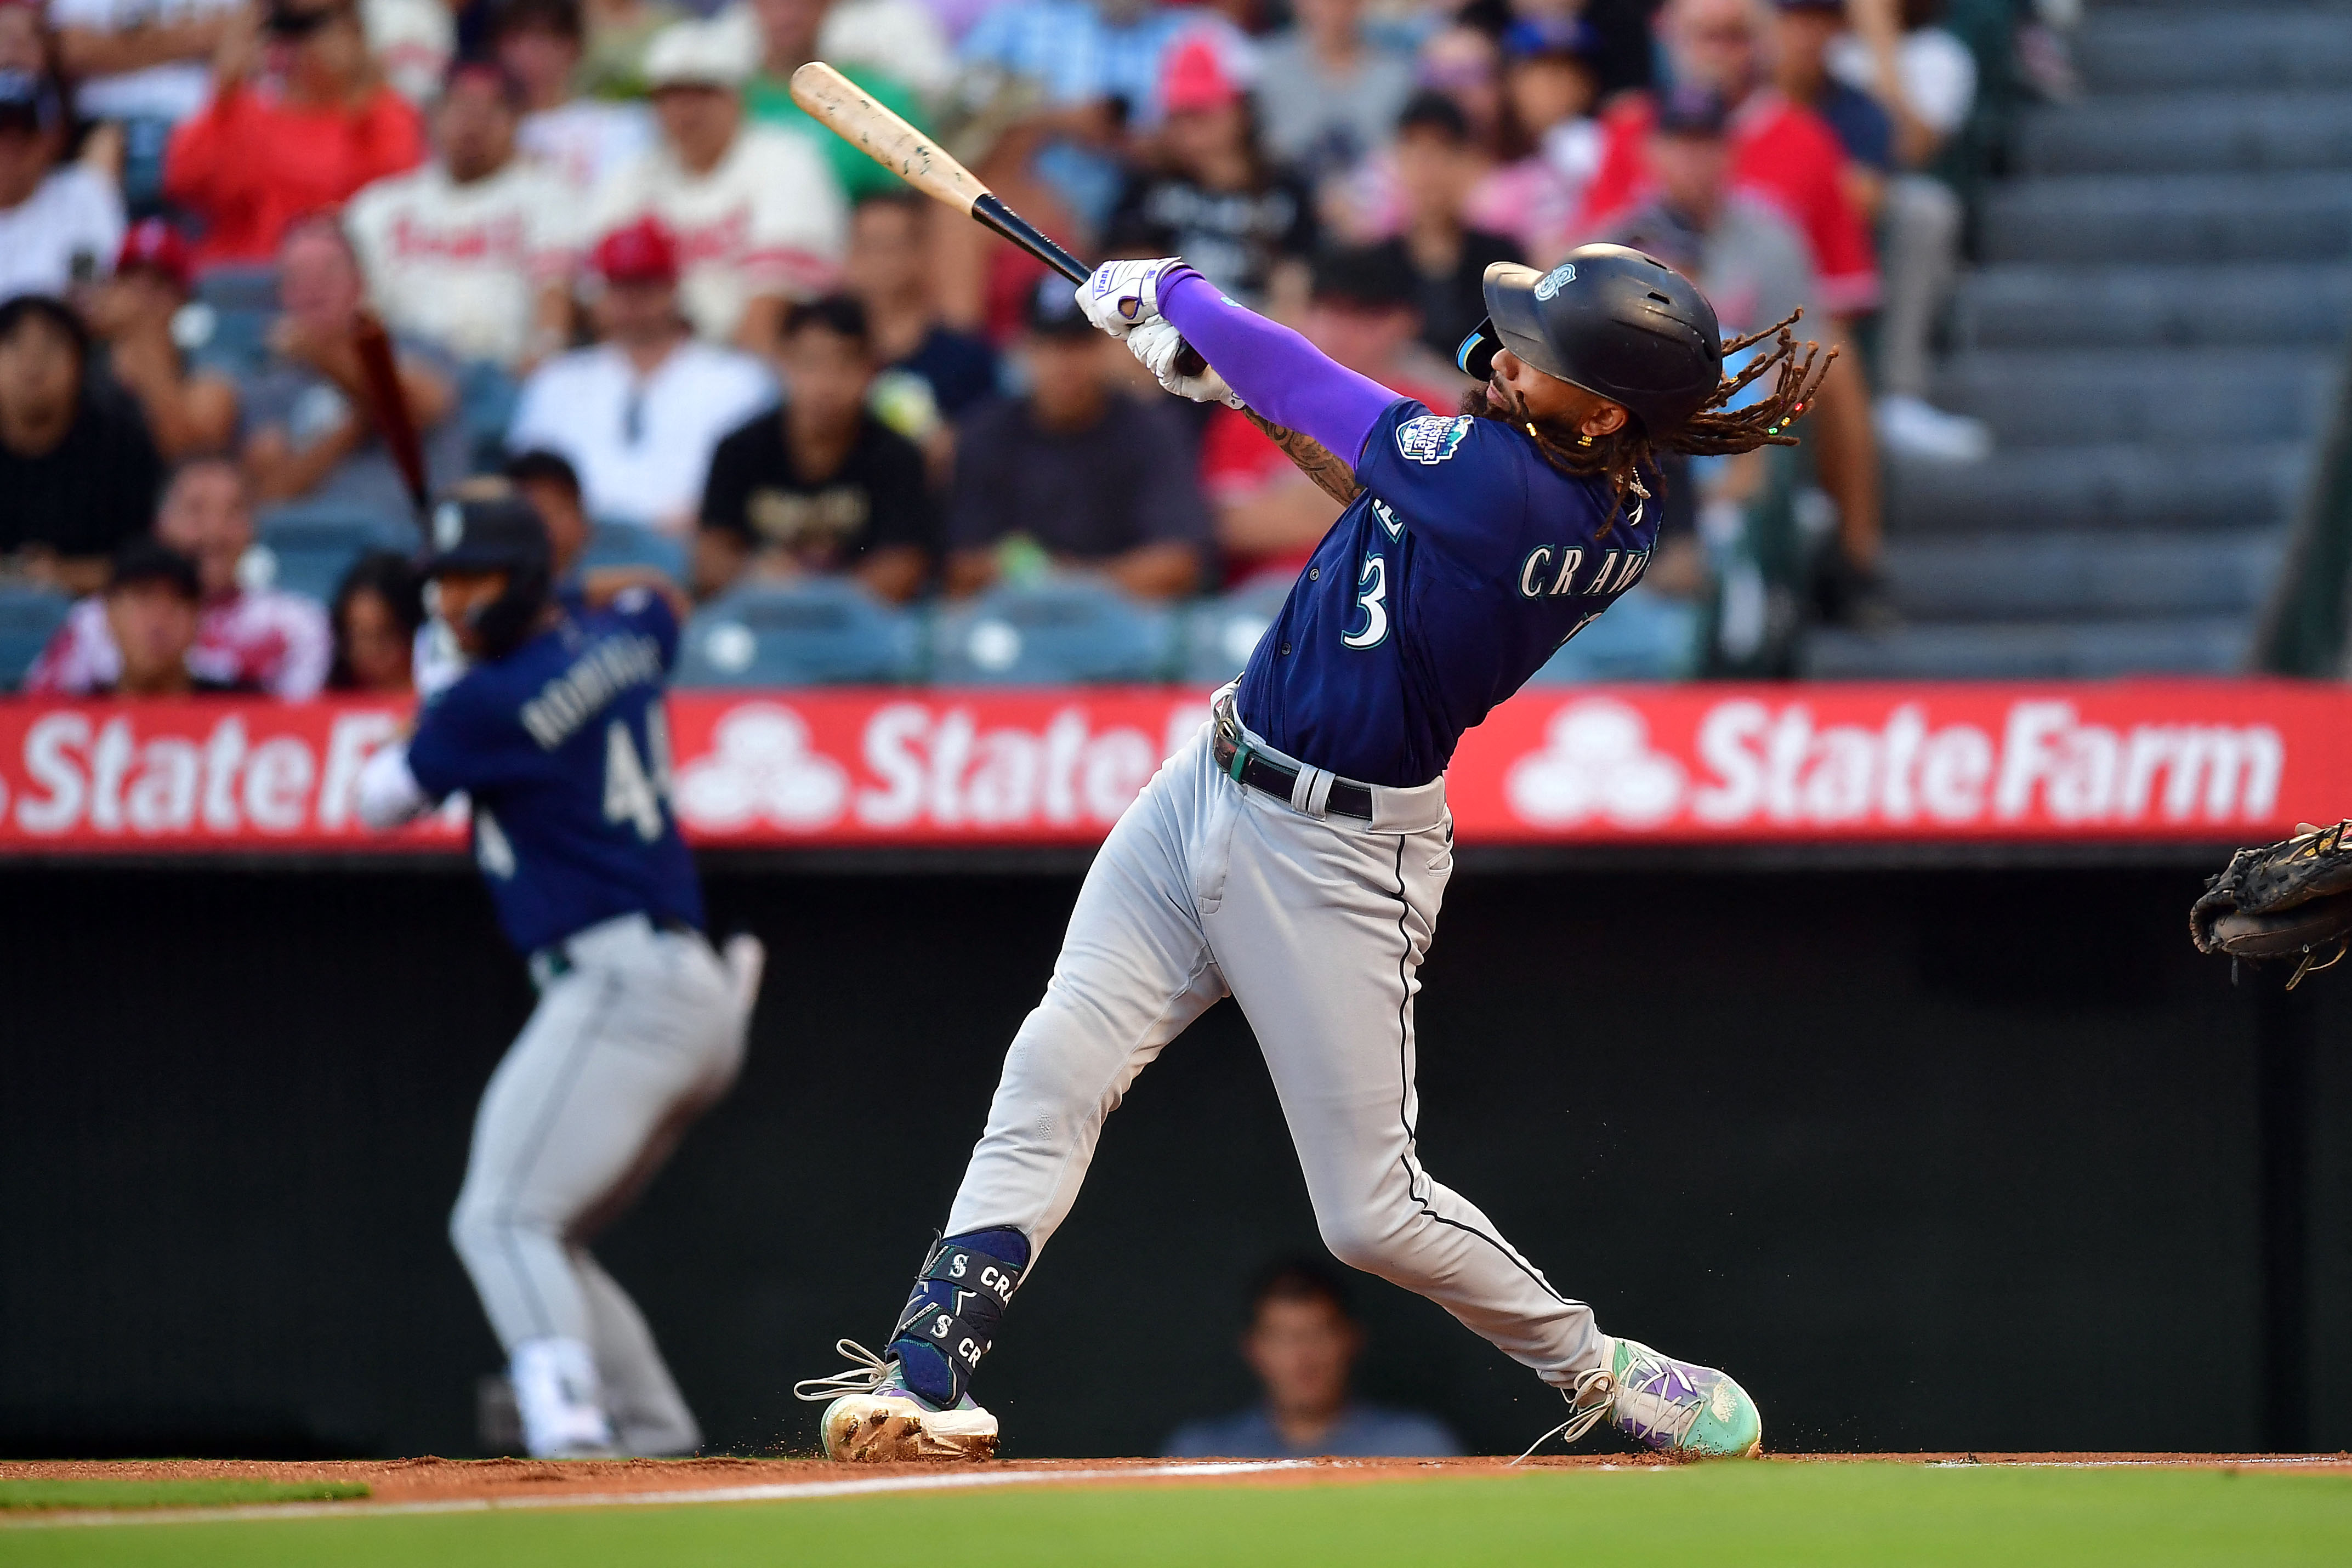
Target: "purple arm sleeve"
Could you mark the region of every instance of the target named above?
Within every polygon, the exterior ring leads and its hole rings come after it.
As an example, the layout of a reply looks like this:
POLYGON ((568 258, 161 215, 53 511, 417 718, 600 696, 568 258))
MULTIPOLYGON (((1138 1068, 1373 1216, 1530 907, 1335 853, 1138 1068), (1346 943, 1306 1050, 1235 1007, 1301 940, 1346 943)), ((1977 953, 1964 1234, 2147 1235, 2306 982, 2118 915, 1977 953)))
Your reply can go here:
POLYGON ((1160 296, 1161 312, 1248 405, 1270 422, 1308 436, 1353 467, 1375 423, 1402 395, 1332 361, 1296 332, 1222 299, 1216 289, 1197 274, 1185 274, 1160 296))

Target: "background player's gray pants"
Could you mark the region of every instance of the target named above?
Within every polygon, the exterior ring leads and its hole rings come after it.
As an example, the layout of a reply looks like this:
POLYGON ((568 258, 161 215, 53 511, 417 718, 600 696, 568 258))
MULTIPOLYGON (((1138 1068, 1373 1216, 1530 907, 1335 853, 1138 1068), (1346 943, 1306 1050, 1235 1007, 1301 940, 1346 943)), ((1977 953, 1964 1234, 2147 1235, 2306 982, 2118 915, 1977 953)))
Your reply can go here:
POLYGON ((1316 818, 1232 781, 1215 767, 1207 727, 1161 769, 1114 828, 1085 880, 1045 997, 1015 1035, 987 1124, 950 1212, 950 1235, 1011 1226, 1040 1250, 1070 1211, 1105 1121, 1139 1071, 1229 988, 1255 1029, 1298 1153, 1323 1240, 1340 1260, 1427 1296, 1549 1382, 1564 1386, 1601 1356, 1590 1308, 1559 1296, 1476 1207, 1428 1176, 1417 1161, 1412 999, 1451 865, 1451 821, 1439 787, 1384 794, 1382 832, 1347 817, 1316 818))
POLYGON ((593 926, 565 943, 573 968, 547 984, 531 1017, 492 1076, 478 1114, 467 1176, 451 1219, 451 1236, 504 1348, 548 1335, 580 1340, 592 1347, 619 1447, 633 1453, 678 1453, 698 1447, 701 1436, 634 1302, 586 1251, 585 1239, 625 1205, 667 1157, 688 1121, 726 1093, 741 1063, 749 1005, 718 956, 701 937, 658 931, 638 915, 593 926))

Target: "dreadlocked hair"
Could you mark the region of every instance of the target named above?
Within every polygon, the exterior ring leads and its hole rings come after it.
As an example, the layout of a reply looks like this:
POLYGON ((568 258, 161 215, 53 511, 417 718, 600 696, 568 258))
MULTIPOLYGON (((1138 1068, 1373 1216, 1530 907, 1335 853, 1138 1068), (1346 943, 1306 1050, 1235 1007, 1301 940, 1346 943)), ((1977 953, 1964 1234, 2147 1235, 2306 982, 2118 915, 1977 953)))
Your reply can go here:
POLYGON ((1612 485, 1617 506, 1601 531, 1605 534, 1623 510, 1626 496, 1650 500, 1661 452, 1690 457, 1736 455, 1769 446, 1794 447, 1800 443, 1788 430, 1812 405, 1838 350, 1810 342, 1800 344, 1790 331, 1803 314, 1801 308, 1772 327, 1727 342, 1721 350, 1726 360, 1769 339, 1773 346, 1720 385, 1705 405, 1674 429, 1654 437, 1634 419, 1610 435, 1588 438, 1531 416, 1521 396, 1511 393, 1508 416, 1496 413, 1483 386, 1465 393, 1463 413, 1500 419, 1527 434, 1551 467, 1576 477, 1599 477, 1612 485), (1734 410, 1725 405, 1763 377, 1778 374, 1772 391, 1755 405, 1734 410))

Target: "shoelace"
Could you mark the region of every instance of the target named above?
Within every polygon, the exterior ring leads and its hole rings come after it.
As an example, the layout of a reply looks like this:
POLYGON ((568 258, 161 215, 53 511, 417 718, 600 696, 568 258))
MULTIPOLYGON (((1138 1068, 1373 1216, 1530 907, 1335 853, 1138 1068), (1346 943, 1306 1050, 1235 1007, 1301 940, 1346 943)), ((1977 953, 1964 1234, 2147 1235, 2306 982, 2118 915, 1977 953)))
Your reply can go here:
POLYGON ((855 1341, 845 1338, 836 1342, 836 1352, 856 1364, 832 1375, 801 1381, 794 1385, 795 1398, 806 1402, 822 1402, 847 1394, 870 1393, 880 1387, 887 1379, 896 1362, 876 1354, 855 1341))
POLYGON ((1556 1436, 1566 1444, 1573 1444, 1598 1424, 1612 1409, 1617 1390, 1616 1379, 1608 1368, 1593 1368, 1579 1374, 1570 1398, 1571 1412, 1567 1419, 1535 1440, 1512 1464, 1519 1464, 1556 1436))
POLYGON ((1677 1442, 1690 1430, 1706 1401, 1706 1395, 1687 1377, 1679 1373, 1673 1360, 1653 1350, 1636 1353, 1619 1391, 1631 1399, 1653 1401, 1662 1416, 1671 1411, 1673 1420, 1657 1419, 1647 1423, 1654 1430, 1667 1434, 1677 1442), (1680 1376, 1685 1395, 1676 1398, 1670 1390, 1680 1376))

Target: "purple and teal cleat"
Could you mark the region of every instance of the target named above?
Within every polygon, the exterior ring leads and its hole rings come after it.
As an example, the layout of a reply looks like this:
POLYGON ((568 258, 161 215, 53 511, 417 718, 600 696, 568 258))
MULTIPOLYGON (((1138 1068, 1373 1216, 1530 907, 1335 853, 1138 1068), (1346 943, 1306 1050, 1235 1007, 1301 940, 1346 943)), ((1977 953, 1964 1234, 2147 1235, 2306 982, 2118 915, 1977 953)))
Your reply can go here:
POLYGON ((1654 1451, 1687 1458, 1756 1457, 1761 1447, 1761 1416, 1754 1401, 1726 1373, 1670 1358, 1640 1342, 1601 1335, 1602 1364, 1580 1374, 1572 1390, 1562 1390, 1571 1406, 1571 1416, 1534 1446, 1538 1447, 1556 1434, 1571 1444, 1605 1418, 1627 1436, 1654 1451))

